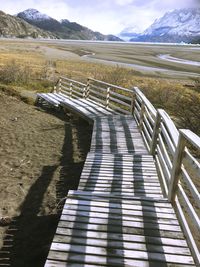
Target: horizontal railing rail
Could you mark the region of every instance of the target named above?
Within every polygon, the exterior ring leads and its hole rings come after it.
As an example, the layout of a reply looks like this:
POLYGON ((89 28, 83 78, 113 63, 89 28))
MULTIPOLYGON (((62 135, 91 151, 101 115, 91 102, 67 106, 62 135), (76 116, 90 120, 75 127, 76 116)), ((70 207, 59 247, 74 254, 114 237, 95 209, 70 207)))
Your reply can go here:
POLYGON ((169 116, 164 110, 160 109, 156 110, 149 100, 145 96, 139 88, 135 87, 131 90, 91 78, 88 78, 87 84, 63 77, 61 77, 58 82, 54 91, 72 98, 84 98, 102 105, 106 108, 109 108, 124 114, 129 114, 133 115, 140 131, 149 153, 154 156, 161 183, 163 194, 167 197, 174 207, 189 244, 197 265, 200 265, 200 255, 198 247, 198 243, 200 239, 200 222, 199 218, 200 210, 200 196, 196 181, 200 180, 200 163, 187 148, 192 146, 200 151, 200 138, 195 134, 189 130, 178 130, 169 116))
POLYGON ((132 113, 133 107, 132 95, 132 90, 128 89, 118 86, 104 82, 91 78, 88 79, 87 87, 88 95, 87 93, 88 98, 93 100, 102 104, 107 108, 110 108, 114 110, 124 114, 128 114, 132 113))
POLYGON ((138 125, 142 135, 147 148, 150 151, 152 139, 153 137, 153 131, 155 122, 156 114, 156 110, 150 102, 140 90, 136 87, 134 87, 134 91, 133 92, 135 96, 134 110, 133 114, 136 121, 138 125))
POLYGON ((75 80, 64 77, 61 76, 56 84, 56 85, 54 88, 54 92, 62 94, 67 96, 71 98, 77 98, 86 97, 84 96, 86 93, 86 89, 87 85, 83 83, 76 81, 75 80))

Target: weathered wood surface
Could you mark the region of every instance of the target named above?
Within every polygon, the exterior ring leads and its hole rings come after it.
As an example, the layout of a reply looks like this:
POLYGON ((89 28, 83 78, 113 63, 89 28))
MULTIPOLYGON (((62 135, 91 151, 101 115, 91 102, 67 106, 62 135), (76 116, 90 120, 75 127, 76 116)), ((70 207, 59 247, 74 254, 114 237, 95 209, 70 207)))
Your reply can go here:
POLYGON ((186 242, 183 235, 175 214, 170 204, 165 199, 159 200, 155 200, 146 198, 145 200, 141 197, 133 197, 124 198, 116 195, 101 193, 82 191, 70 191, 68 195, 48 257, 45 266, 144 266, 195 266, 186 242))
POLYGON ((87 157, 78 188, 79 190, 90 191, 97 191, 114 193, 117 192, 122 194, 131 193, 136 196, 143 196, 156 197, 160 198, 163 197, 155 166, 154 162, 153 157, 148 155, 144 156, 132 154, 128 155, 112 154, 113 155, 108 154, 92 153, 90 152, 87 157))
POLYGON ((113 116, 110 115, 105 117, 96 117, 93 128, 92 141, 90 151, 95 153, 99 151, 99 150, 103 153, 128 153, 147 154, 147 150, 146 150, 145 146, 135 122, 132 116, 128 115, 117 115, 113 116))
MULTIPOLYGON (((56 106, 60 106, 74 112, 93 123, 93 131, 91 145, 81 176, 78 191, 70 191, 66 200, 45 266, 49 267, 74 266, 88 267, 105 266, 166 267, 195 266, 192 256, 171 204, 163 196, 153 157, 149 155, 135 121, 131 115, 121 115, 111 110, 86 99, 72 99, 60 93, 40 95, 45 100, 56 106)), ((155 116, 151 106, 149 111, 155 116)))

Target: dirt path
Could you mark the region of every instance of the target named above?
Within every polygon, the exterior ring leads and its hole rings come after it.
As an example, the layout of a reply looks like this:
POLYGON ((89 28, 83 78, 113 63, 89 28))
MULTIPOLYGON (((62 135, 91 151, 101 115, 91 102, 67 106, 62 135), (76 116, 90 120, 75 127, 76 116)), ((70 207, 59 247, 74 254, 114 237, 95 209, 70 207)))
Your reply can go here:
POLYGON ((23 267, 36 267, 43 266, 49 249, 49 246, 54 234, 62 205, 62 199, 67 193, 68 189, 76 189, 86 153, 89 148, 91 128, 83 121, 68 118, 55 113, 51 114, 32 106, 28 105, 17 99, 11 96, 7 96, 0 92, 0 103, 1 107, 0 112, 0 140, 1 144, 0 149, 0 160, 1 164, 0 173, 0 218, 7 216, 12 219, 11 223, 6 226, 0 226, 0 266, 4 266, 23 267))

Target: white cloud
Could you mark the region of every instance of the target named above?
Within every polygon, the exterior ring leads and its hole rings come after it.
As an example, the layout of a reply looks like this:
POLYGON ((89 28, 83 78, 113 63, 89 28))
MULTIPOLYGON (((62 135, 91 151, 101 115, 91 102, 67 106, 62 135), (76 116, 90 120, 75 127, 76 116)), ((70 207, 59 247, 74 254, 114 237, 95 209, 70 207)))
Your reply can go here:
POLYGON ((116 4, 121 5, 119 6, 124 6, 132 3, 134 1, 132 0, 116 0, 116 2, 115 0, 116 4))

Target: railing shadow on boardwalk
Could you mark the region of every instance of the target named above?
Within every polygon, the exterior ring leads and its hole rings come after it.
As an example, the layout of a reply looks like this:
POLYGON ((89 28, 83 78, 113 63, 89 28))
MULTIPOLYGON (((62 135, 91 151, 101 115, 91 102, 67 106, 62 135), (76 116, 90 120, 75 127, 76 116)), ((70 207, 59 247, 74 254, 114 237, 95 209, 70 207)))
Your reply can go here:
MULTIPOLYGON (((152 243, 149 242, 151 233, 152 230, 157 238, 157 242, 159 245, 159 252, 161 256, 162 263, 159 263, 157 264, 163 267, 168 266, 166 259, 164 250, 162 246, 162 241, 161 234, 159 229, 159 225, 158 218, 156 215, 153 219, 153 223, 155 228, 153 230, 149 229, 149 211, 148 213, 145 209, 145 201, 141 200, 142 216, 144 228, 143 235, 145 238, 145 243, 149 261, 149 267, 155 267, 155 262, 152 262, 152 256, 151 258, 152 250, 152 243)), ((144 184, 145 180, 143 179, 142 183, 140 183, 140 188, 143 192, 144 190, 144 196, 146 196, 145 188, 144 184)), ((152 214, 157 214, 155 205, 152 203, 153 205, 151 206, 152 210, 152 214)), ((136 190, 135 191, 135 196, 141 197, 141 193, 136 190)), ((137 182, 138 181, 134 180, 134 188, 137 188, 137 182)), ((140 160, 140 168, 142 171, 142 165, 140 160)), ((133 167, 133 175, 134 173, 134 165, 133 167)), ((143 177, 143 173, 141 173, 141 177, 143 177)), ((135 173, 136 175, 138 174, 136 173, 135 173)))
POLYGON ((55 112, 49 109, 45 111, 65 121, 65 137, 61 153, 62 154, 59 166, 55 165, 49 166, 44 166, 41 174, 35 182, 30 188, 20 208, 21 213, 18 217, 14 217, 5 235, 3 242, 3 246, 0 252, 0 266, 21 267, 43 267, 46 259, 57 225, 60 215, 60 211, 64 202, 63 198, 66 198, 68 190, 77 188, 81 171, 83 167, 85 157, 90 145, 90 128, 85 126, 85 122, 81 122, 79 126, 72 118, 71 122, 66 121, 66 116, 59 112, 55 112), (59 180, 56 185, 56 202, 59 203, 57 210, 52 214, 42 216, 38 215, 45 194, 54 176, 55 171, 59 168, 60 171, 59 180), (73 136, 74 132, 77 135, 73 136), (82 133, 84 129, 85 134, 82 133))
MULTIPOLYGON (((144 250, 146 253, 146 261, 149 267, 163 267, 168 266, 165 256, 164 250, 162 246, 162 239, 159 227, 159 219, 156 215, 156 208, 152 202, 151 213, 155 216, 149 217, 150 212, 145 209, 146 205, 145 200, 139 200, 141 203, 141 214, 139 217, 143 226, 135 229, 124 225, 124 218, 123 198, 119 198, 117 201, 117 210, 110 196, 114 193, 118 195, 123 194, 123 155, 115 154, 113 162, 113 173, 108 177, 111 179, 110 188, 105 191, 104 201, 108 200, 107 205, 104 211, 100 208, 95 208, 95 204, 92 203, 93 198, 87 198, 87 203, 82 204, 82 199, 78 200, 76 206, 76 213, 74 216, 73 227, 71 230, 69 248, 65 251, 56 251, 64 258, 66 254, 68 264, 69 263, 79 264, 77 266, 83 266, 87 263, 96 265, 95 260, 95 256, 99 255, 102 260, 102 266, 127 266, 127 256, 123 253, 128 249, 123 235, 126 234, 143 236, 144 240, 143 242, 144 250), (156 240, 157 248, 159 252, 159 261, 155 261, 155 250, 152 251, 152 247, 156 248, 152 241, 152 233, 156 240), (96 242, 96 245, 89 243, 92 241, 87 239, 89 235, 91 239, 91 230, 93 233, 93 242, 96 242), (89 254, 91 263, 86 259, 89 254), (151 229, 150 225, 153 220, 153 228, 151 229), (94 212, 99 215, 94 218, 94 212), (100 222, 103 218, 106 224, 100 222), (116 191, 116 187, 122 189, 116 191), (98 230, 93 230, 96 226, 98 230), (78 253, 77 257, 74 256, 78 253)), ((94 155, 94 159, 87 176, 92 178, 93 182, 92 186, 89 178, 85 185, 84 191, 89 191, 95 193, 95 187, 98 183, 98 179, 101 175, 102 177, 101 168, 103 161, 103 154, 98 153, 94 155), (97 160, 99 164, 96 164, 97 160)), ((66 242, 65 237, 66 236, 61 234, 65 227, 68 228, 70 221, 61 218, 61 223, 59 227, 59 231, 56 236, 58 243, 66 242)), ((140 184, 140 189, 137 193, 138 183, 133 181, 135 191, 134 196, 139 199, 141 196, 141 189, 144 193, 144 197, 146 197, 144 182, 140 184)), ((138 172, 134 173, 134 165, 133 167, 133 174, 138 175, 138 172)), ((98 201, 97 193, 95 200, 98 201)), ((68 213, 66 208, 65 214, 69 214, 68 213)), ((140 175, 143 176, 142 170, 140 175)), ((101 262, 97 263, 101 266, 101 262)), ((142 246, 140 242, 139 247, 142 246)), ((135 252, 137 254, 137 248, 135 252)))

